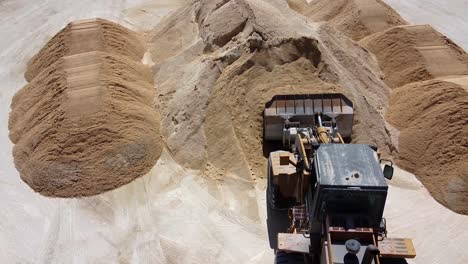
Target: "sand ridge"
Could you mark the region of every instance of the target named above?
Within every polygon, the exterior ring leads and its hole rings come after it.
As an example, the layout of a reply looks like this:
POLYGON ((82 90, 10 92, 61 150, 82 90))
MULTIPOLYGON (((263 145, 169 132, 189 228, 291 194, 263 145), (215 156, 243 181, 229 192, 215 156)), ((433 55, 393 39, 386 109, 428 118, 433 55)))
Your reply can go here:
MULTIPOLYGON (((49 67, 43 69, 24 87, 15 95, 12 101, 9 122, 10 138, 15 145, 13 151, 15 164, 22 178, 32 189, 46 196, 75 197, 95 195, 126 184, 148 172, 158 159, 162 149, 161 138, 159 132, 159 115, 154 104, 154 87, 150 69, 132 58, 120 54, 94 51, 57 58, 49 67)), ((83 50, 97 49, 94 41, 86 42, 90 45, 83 50)))
POLYGON ((468 74, 468 56, 465 52, 449 39, 438 32, 429 25, 411 25, 407 26, 399 26, 380 32, 361 40, 361 44, 372 52, 378 60, 385 75, 385 82, 391 87, 398 87, 412 82, 426 80, 442 76, 457 75, 461 75, 468 74))
POLYGON ((393 90, 386 116, 387 120, 401 131, 398 140, 399 152, 397 163, 405 169, 416 174, 437 201, 458 213, 467 214, 468 192, 466 164, 467 154, 467 131, 466 127, 468 98, 466 79, 468 72, 468 55, 460 47, 428 25, 406 25, 391 28, 385 31, 374 34, 359 42, 374 54, 381 67, 384 74, 384 80, 393 90))
POLYGON ((412 83, 395 89, 390 100, 390 106, 386 119, 400 130, 399 143, 399 156, 398 165, 409 171, 414 172, 421 180, 437 201, 456 212, 463 214, 468 214, 467 206, 468 202, 468 129, 466 125, 468 118, 468 95, 467 88, 450 81, 438 80, 425 81, 412 83))
POLYGON ((321 0, 309 2, 305 0, 288 0, 289 6, 297 12, 318 22, 325 21, 356 41, 370 35, 384 30, 394 26, 406 24, 400 15, 382 1, 378 0, 339 0, 333 1, 321 0))
POLYGON ((62 57, 92 51, 102 51, 126 56, 137 61, 141 60, 145 49, 137 34, 126 28, 107 20, 97 18, 95 19, 88 19, 75 21, 71 22, 64 28, 47 42, 43 48, 33 57, 29 61, 25 74, 25 80, 30 81, 47 67, 62 57))

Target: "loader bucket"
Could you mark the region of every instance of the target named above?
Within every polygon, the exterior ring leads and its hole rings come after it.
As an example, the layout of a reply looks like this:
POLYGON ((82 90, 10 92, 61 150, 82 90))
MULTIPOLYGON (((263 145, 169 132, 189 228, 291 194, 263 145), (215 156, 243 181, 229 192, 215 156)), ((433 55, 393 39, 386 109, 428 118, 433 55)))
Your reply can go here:
POLYGON ((332 118, 335 118, 338 131, 342 137, 347 138, 351 136, 353 121, 353 105, 351 101, 342 94, 304 94, 300 95, 276 95, 270 101, 266 103, 264 113, 264 140, 271 141, 278 141, 283 139, 283 130, 287 124, 293 124, 298 127, 316 127, 316 115, 321 115, 324 122, 331 122, 332 118))

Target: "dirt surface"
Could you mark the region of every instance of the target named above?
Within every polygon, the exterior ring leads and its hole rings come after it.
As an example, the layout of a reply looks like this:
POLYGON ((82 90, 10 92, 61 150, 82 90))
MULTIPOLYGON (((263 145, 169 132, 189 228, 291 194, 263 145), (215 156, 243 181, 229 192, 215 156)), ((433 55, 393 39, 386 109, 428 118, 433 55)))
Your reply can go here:
POLYGON ((40 73, 44 69, 62 57, 92 51, 99 51, 113 53, 125 56, 140 62, 145 50, 141 41, 135 33, 113 22, 101 19, 88 19, 76 21, 70 23, 58 33, 29 61, 25 75, 26 80, 30 81, 40 73))
MULTIPOLYGON (((159 131, 159 115, 153 105, 154 90, 153 83, 149 68, 140 63, 125 56, 94 51, 58 58, 48 67, 43 69, 24 87, 13 97, 9 122, 10 138, 15 145, 13 152, 16 166, 23 180, 36 191, 48 196, 70 197, 95 195, 121 186, 148 172, 156 162, 161 152, 162 146, 159 131)), ((94 43, 81 51, 94 49, 94 43)), ((53 59, 62 54, 51 52, 53 59)), ((87 25, 88 23, 78 22, 70 25, 87 25)), ((33 65, 37 60, 37 55, 29 65, 33 65)), ((118 35, 113 43, 120 43, 118 35)), ((43 48, 39 57, 46 53, 43 48)), ((111 24, 99 19, 102 24, 111 24)))
POLYGON ((468 55, 459 47, 449 39, 438 32, 428 25, 412 25, 410 26, 398 26, 373 35, 362 40, 361 44, 372 52, 377 58, 385 75, 385 82, 391 87, 398 87, 413 82, 427 80, 442 76, 459 75, 468 74, 468 55))
POLYGON ((468 86, 464 87, 452 82, 440 80, 432 80, 423 82, 418 82, 397 88, 392 95, 387 120, 400 130, 399 143, 399 157, 398 164, 403 168, 416 174, 430 191, 436 200, 458 213, 468 214, 468 129, 466 125, 468 116, 468 86))
POLYGON ((316 1, 296 0, 288 0, 289 6, 297 12, 318 22, 322 21, 326 21, 351 38, 356 41, 374 33, 379 32, 394 26, 406 24, 399 14, 383 2, 379 0, 339 0, 335 1, 321 0, 316 1))

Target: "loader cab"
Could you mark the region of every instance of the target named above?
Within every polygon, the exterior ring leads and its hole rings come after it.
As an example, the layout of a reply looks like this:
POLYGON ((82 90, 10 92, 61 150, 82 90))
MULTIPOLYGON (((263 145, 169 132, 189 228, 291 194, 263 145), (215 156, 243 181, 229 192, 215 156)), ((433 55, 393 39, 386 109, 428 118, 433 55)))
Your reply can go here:
POLYGON ((379 162, 376 152, 367 145, 361 144, 324 144, 317 149, 313 164, 313 175, 316 179, 311 181, 306 203, 308 208, 311 225, 322 224, 327 218, 335 226, 340 226, 346 229, 353 229, 357 227, 378 228, 381 222, 386 200, 388 187, 379 162))

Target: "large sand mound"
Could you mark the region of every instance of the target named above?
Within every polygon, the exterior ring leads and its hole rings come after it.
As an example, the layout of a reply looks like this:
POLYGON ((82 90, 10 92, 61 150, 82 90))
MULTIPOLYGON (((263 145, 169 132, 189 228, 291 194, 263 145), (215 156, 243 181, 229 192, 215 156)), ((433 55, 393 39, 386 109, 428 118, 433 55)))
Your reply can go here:
POLYGON ((359 40, 374 33, 382 31, 393 26, 406 24, 406 22, 391 8, 382 1, 378 0, 336 0, 332 1, 326 0, 311 1, 301 0, 287 0, 291 8, 315 21, 327 21, 331 24, 354 40, 359 40))
POLYGON ((262 146, 262 113, 265 103, 275 95, 288 93, 295 94, 329 92, 344 92, 332 82, 323 81, 336 77, 328 72, 322 60, 317 41, 312 39, 303 38, 286 40, 273 45, 259 48, 253 53, 244 54, 237 60, 225 68, 217 81, 209 101, 205 126, 205 134, 209 143, 207 149, 207 159, 212 163, 208 166, 225 169, 240 175, 264 176, 266 165, 266 160, 262 155, 267 155, 274 150, 267 145, 262 146), (246 161, 251 171, 244 171, 231 161, 234 158, 246 161))
POLYGON ((30 81, 47 67, 62 57, 92 51, 101 51, 123 55, 138 61, 141 59, 145 50, 135 33, 115 23, 102 19, 89 19, 71 22, 48 42, 29 62, 25 75, 26 80, 30 81))
POLYGON ((468 55, 452 41, 438 32, 428 25, 413 25, 411 26, 397 26, 363 39, 359 42, 375 55, 385 76, 385 81, 389 86, 394 88, 387 116, 389 122, 400 130, 399 139, 399 157, 398 164, 417 175, 436 199, 441 203, 458 213, 468 214, 466 207, 468 203, 467 166, 467 135, 466 124, 468 99, 466 89, 466 77, 468 73, 468 55), (451 81, 443 80, 451 77, 451 81))
POLYGON ((410 26, 398 26, 365 38, 361 42, 365 47, 375 54, 385 75, 385 82, 391 87, 398 87, 413 82, 427 80, 442 76, 468 74, 468 56, 465 52, 449 39, 438 32, 429 25, 412 25, 410 26))
POLYGON ((94 195, 121 186, 146 173, 156 162, 162 149, 159 133, 159 117, 152 105, 154 93, 150 71, 143 65, 124 57, 98 52, 90 52, 61 58, 44 70, 14 96, 9 122, 10 138, 15 144, 13 152, 16 166, 22 178, 30 187, 44 195, 65 197, 94 195))
POLYGON ((400 130, 399 143, 399 157, 398 164, 407 170, 415 173, 432 194, 436 200, 458 213, 468 214, 468 129, 467 125, 468 117, 468 76, 454 81, 433 80, 413 83, 395 89, 392 95, 387 120, 400 130), (464 79, 464 87, 455 83, 464 79))
POLYGON ((159 85, 159 101, 162 113, 162 133, 167 139, 167 145, 179 163, 192 168, 205 170, 206 174, 216 179, 241 178, 247 181, 265 175, 266 159, 262 144, 262 111, 265 104, 274 94, 336 92, 343 92, 355 103, 357 111, 353 142, 377 144, 387 155, 393 151, 388 134, 385 129, 382 114, 390 91, 380 79, 380 70, 370 54, 341 33, 326 25, 310 24, 290 9, 286 2, 280 1, 269 2, 245 0, 221 1, 196 1, 191 5, 181 9, 166 18, 149 36, 156 80, 159 85))

